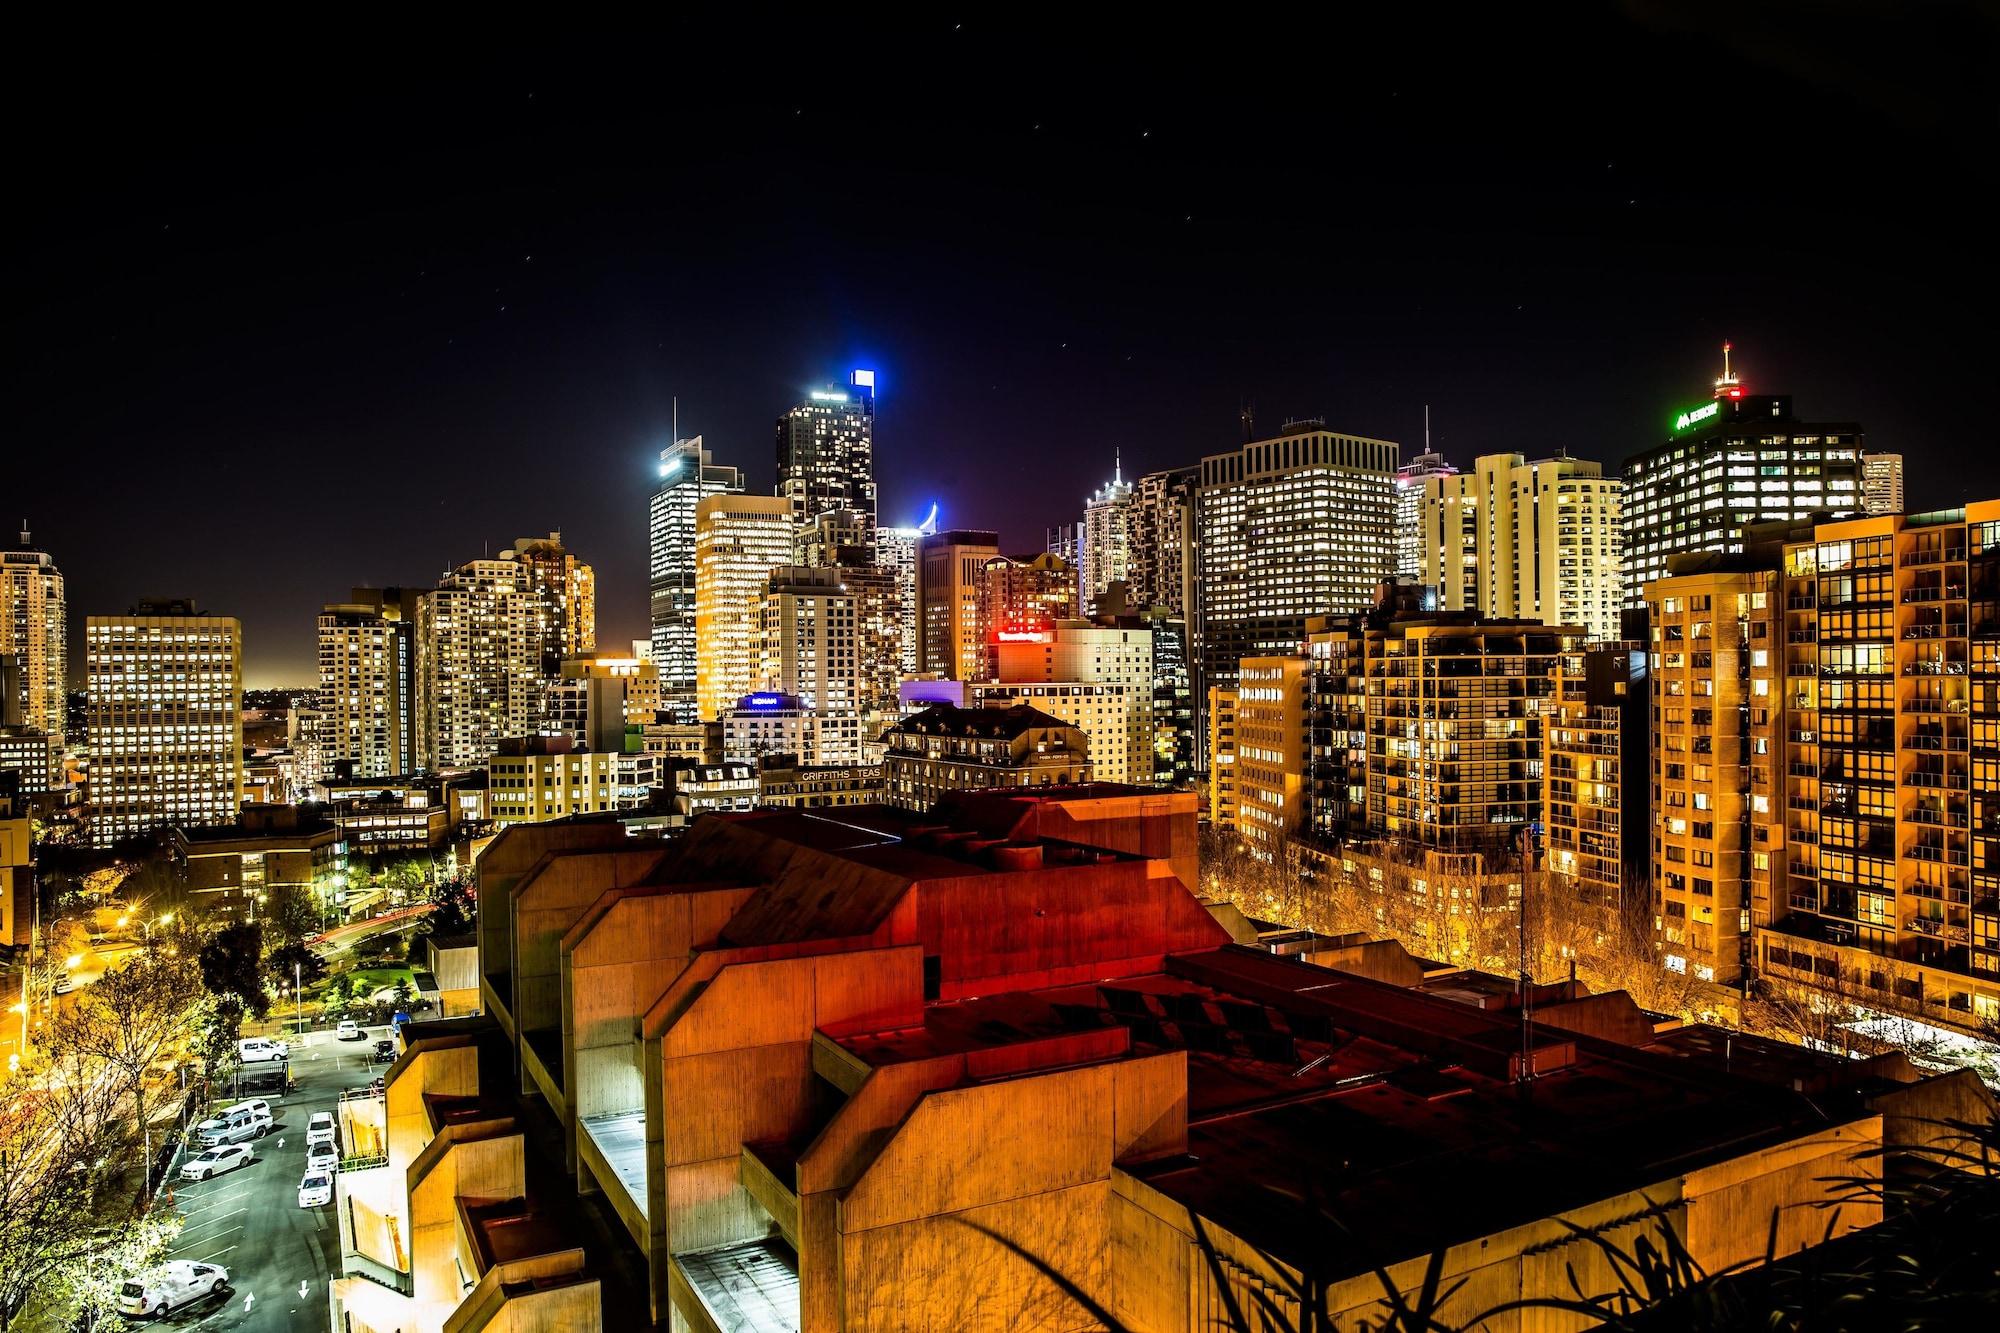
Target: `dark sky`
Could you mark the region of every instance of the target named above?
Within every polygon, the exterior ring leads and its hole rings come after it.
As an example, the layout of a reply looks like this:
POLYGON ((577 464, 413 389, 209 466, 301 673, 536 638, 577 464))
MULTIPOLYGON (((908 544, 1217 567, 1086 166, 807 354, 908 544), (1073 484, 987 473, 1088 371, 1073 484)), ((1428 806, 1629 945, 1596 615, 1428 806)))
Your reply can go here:
POLYGON ((1395 20, 1230 25, 1231 11, 1155 7, 1107 29, 1011 8, 896 23, 761 16, 489 46, 465 34, 166 31, 129 52, 21 43, 10 75, 2 517, 25 514, 66 573, 74 615, 119 610, 148 593, 187 595, 245 619, 250 685, 310 682, 316 607, 358 583, 422 583, 490 545, 555 528, 600 572, 600 640, 613 645, 645 632, 644 501, 678 394, 681 428, 770 486, 775 416, 805 390, 863 364, 879 370, 878 462, 884 518, 909 521, 938 499, 947 524, 995 527, 1024 549, 1078 511, 1121 447, 1128 476, 1230 446, 1245 399, 1265 426, 1317 414, 1336 428, 1418 444, 1424 403, 1446 456, 1563 448, 1612 463, 1662 438, 1671 409, 1702 398, 1725 337, 1752 391, 1791 392, 1807 418, 1860 420, 1873 447, 1908 453, 1912 508, 2000 495, 1994 439, 1996 30, 1970 6, 1658 4, 1429 8, 1395 20))

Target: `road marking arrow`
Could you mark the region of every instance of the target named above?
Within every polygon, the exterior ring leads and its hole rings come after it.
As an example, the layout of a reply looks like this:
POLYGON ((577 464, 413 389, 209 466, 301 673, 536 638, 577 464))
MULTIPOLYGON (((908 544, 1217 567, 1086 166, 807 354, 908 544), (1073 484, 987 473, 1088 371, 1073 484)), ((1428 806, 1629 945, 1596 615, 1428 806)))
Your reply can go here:
POLYGON ((251 1311, 254 1301, 254 1293, 246 1291, 244 1299, 244 1307, 246 1314, 251 1311))
POLYGON ((309 1290, 309 1283, 305 1280, 301 1280, 299 1287, 299 1298, 302 1300, 307 1297, 309 1290))

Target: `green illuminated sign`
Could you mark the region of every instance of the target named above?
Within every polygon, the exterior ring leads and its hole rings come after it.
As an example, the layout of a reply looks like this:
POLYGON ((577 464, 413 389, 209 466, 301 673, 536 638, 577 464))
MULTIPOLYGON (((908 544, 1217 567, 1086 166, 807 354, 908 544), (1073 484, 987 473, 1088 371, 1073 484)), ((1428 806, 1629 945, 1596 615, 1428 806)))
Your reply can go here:
POLYGON ((1713 401, 1702 406, 1679 413, 1674 425, 1675 431, 1684 431, 1718 415, 1720 411, 1720 401, 1713 401))

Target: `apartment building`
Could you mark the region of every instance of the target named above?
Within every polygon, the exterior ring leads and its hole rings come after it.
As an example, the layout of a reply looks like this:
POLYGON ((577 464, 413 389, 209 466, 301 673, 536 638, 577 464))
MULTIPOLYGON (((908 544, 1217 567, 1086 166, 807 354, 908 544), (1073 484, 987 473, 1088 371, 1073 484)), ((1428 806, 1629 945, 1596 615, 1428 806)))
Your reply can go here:
POLYGON ((1592 639, 1616 639, 1622 606, 1622 480, 1604 475, 1600 464, 1565 456, 1531 461, 1517 453, 1481 456, 1469 473, 1435 470, 1422 481, 1417 581, 1439 590, 1441 609, 1581 626, 1592 639))
POLYGON ((1078 728, 1085 736, 1095 782, 1138 783, 1152 781, 1150 738, 1147 721, 1151 714, 1150 690, 1140 697, 1126 684, 1062 681, 1029 683, 977 684, 968 687, 969 706, 976 709, 1027 706, 1078 728))
POLYGON ((1652 875, 1663 964, 1670 970, 1726 985, 1742 979, 1753 920, 1768 919, 1774 884, 1782 882, 1785 849, 1784 745, 1787 696, 1802 680, 1788 675, 1779 638, 1782 594, 1774 571, 1724 569, 1668 577, 1647 588, 1652 688, 1652 875))
POLYGON ((1784 548, 1782 583, 1788 760, 1782 767, 1786 848, 1768 910, 1756 910, 1758 960, 1768 975, 1821 986, 1865 1006, 1902 1011, 1946 1027, 1978 1028, 2000 1017, 2000 500, 1947 511, 1827 522, 1784 548))
POLYGON ((1306 661, 1298 656, 1246 658, 1241 661, 1235 706, 1235 827, 1251 851, 1261 859, 1274 861, 1306 821, 1306 661))
POLYGON ((1650 862, 1649 780, 1651 703, 1646 644, 1621 641, 1583 645, 1557 657, 1554 687, 1544 725, 1543 847, 1545 869, 1561 877, 1580 900, 1594 904, 1623 905, 1629 893, 1644 893, 1650 862))
POLYGON ((1238 827, 1237 688, 1211 687, 1207 695, 1208 809, 1210 822, 1217 828, 1233 829, 1238 827))
POLYGON ((773 570, 789 564, 793 557, 794 499, 720 493, 700 500, 696 506, 695 566, 696 694, 701 721, 717 719, 741 697, 757 689, 762 658, 763 608, 773 570))

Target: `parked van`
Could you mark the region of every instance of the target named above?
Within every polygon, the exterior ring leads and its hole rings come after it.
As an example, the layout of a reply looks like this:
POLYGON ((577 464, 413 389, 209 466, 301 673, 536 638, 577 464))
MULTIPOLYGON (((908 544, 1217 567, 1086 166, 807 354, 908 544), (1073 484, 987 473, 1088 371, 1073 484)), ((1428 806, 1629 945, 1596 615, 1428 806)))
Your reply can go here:
POLYGON ((195 1140, 204 1148, 262 1137, 273 1127, 273 1119, 267 1104, 261 1100, 232 1106, 214 1117, 200 1123, 195 1129, 195 1140))
POLYGON ((186 1260, 176 1260, 122 1283, 117 1308, 126 1315, 161 1314, 227 1287, 229 1274, 223 1266, 186 1260))
POLYGON ((253 1037, 240 1039, 238 1043, 238 1057, 241 1062, 247 1064, 270 1060, 286 1060, 289 1056, 286 1042, 267 1038, 253 1037))

